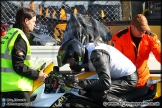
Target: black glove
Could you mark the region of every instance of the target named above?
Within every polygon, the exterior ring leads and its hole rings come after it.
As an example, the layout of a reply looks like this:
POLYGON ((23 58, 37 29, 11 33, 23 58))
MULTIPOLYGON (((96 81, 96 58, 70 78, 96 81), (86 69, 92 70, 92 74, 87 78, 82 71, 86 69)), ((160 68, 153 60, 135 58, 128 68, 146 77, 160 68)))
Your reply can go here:
POLYGON ((71 76, 66 76, 64 80, 64 82, 66 85, 67 86, 72 86, 73 87, 78 84, 79 81, 78 78, 73 75, 71 76))

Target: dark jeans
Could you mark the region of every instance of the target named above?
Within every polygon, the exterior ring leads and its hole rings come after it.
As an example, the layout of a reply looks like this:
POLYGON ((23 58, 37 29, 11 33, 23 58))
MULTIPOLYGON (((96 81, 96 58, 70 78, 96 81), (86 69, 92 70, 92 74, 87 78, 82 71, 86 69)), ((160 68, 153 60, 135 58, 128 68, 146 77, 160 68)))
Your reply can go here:
POLYGON ((27 91, 13 91, 11 92, 5 92, 1 93, 2 100, 2 104, 1 105, 3 104, 4 108, 9 107, 24 108, 30 107, 28 106, 31 104, 30 101, 30 97, 27 91))

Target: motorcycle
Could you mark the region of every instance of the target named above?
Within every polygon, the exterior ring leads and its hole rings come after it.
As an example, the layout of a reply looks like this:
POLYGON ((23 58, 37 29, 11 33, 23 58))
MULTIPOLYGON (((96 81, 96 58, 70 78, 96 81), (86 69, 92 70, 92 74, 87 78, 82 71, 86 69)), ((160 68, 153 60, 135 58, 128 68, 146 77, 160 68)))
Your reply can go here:
MULTIPOLYGON (((134 90, 125 94, 119 96, 122 98, 126 99, 126 102, 119 103, 115 103, 103 102, 103 105, 98 105, 90 98, 79 94, 80 87, 79 89, 77 86, 69 86, 65 85, 64 80, 66 78, 70 78, 69 76, 75 74, 67 74, 61 73, 60 74, 59 69, 56 65, 55 67, 53 62, 46 67, 44 72, 49 75, 44 82, 38 80, 34 82, 34 86, 33 91, 29 92, 31 100, 31 106, 34 107, 60 107, 64 108, 79 107, 87 108, 94 107, 101 107, 122 106, 120 105, 125 106, 130 103, 134 105, 134 107, 138 107, 155 106, 159 106, 160 108, 161 96, 161 80, 160 76, 151 76, 149 81, 148 82, 147 86, 141 87, 142 88, 137 88, 134 90)), ((84 79, 82 78, 91 79, 96 78, 98 77, 96 73, 97 72, 83 72, 74 75, 79 79, 84 79)))

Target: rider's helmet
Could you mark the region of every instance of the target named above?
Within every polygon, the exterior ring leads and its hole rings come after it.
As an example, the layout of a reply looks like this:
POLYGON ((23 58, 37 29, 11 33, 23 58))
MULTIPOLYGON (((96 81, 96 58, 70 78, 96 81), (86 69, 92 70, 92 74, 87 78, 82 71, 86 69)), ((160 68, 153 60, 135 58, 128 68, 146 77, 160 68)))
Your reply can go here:
POLYGON ((57 60, 59 68, 60 67, 66 64, 67 63, 71 64, 70 65, 71 70, 77 71, 76 72, 81 70, 81 65, 82 65, 84 61, 85 49, 82 43, 75 39, 71 39, 70 37, 70 39, 62 43, 62 45, 61 45, 59 50, 58 53, 57 60))

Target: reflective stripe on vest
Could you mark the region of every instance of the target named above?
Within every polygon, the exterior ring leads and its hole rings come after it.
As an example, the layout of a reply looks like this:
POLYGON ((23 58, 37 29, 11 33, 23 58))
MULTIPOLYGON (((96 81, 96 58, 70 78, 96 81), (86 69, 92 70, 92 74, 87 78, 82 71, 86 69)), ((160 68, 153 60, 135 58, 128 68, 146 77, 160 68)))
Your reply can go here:
POLYGON ((1 72, 14 72, 13 68, 1 68, 1 72))
POLYGON ((28 40, 25 35, 22 31, 18 29, 12 28, 13 29, 9 30, 8 37, 7 36, 5 41, 5 38, 3 39, 5 43, 6 42, 3 46, 1 42, 1 44, 3 48, 4 49, 0 50, 4 52, 3 53, 1 52, 1 59, 3 62, 2 61, 1 72, 2 78, 1 83, 2 87, 1 88, 1 92, 18 91, 31 91, 33 86, 33 80, 30 79, 22 76, 18 74, 13 70, 12 61, 11 53, 14 45, 15 40, 16 40, 18 35, 21 34, 21 36, 25 41, 27 45, 27 53, 26 57, 24 61, 24 64, 28 66, 29 68, 31 65, 31 55, 30 57, 31 53, 30 46, 28 40), (10 35, 11 33, 12 35, 12 36, 10 35), (8 41, 8 46, 7 44, 8 41))
MULTIPOLYGON (((8 59, 11 60, 12 59, 10 55, 8 55, 9 51, 6 51, 6 53, 5 54, 1 54, 1 58, 8 59), (6 53, 7 53, 7 54, 6 53)), ((28 55, 26 56, 26 60, 31 60, 31 56, 28 55)))

